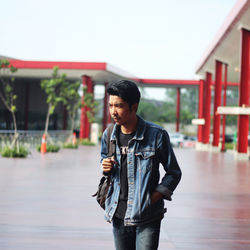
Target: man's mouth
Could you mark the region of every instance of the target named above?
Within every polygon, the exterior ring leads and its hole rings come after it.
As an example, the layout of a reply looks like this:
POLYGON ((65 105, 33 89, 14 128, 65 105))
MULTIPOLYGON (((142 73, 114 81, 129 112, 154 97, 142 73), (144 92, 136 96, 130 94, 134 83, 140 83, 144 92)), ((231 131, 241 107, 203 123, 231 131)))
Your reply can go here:
POLYGON ((114 122, 115 121, 118 121, 119 119, 119 117, 113 117, 114 122))

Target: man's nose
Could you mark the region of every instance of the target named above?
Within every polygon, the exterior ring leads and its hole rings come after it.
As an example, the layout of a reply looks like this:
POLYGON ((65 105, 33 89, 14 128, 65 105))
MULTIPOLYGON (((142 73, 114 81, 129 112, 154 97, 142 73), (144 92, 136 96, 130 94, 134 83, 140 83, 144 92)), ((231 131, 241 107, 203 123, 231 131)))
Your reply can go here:
POLYGON ((115 107, 110 107, 110 114, 112 115, 116 114, 116 110, 115 107))

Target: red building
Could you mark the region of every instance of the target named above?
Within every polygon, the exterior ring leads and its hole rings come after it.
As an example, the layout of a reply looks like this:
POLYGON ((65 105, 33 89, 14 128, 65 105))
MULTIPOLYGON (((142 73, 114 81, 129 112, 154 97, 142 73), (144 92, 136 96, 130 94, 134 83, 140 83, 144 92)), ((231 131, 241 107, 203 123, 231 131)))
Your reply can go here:
MULTIPOLYGON (((18 110, 17 117, 19 129, 43 129, 44 118, 47 108, 45 101, 46 97, 40 86, 40 81, 51 77, 53 66, 59 66, 60 71, 66 73, 69 81, 81 80, 83 85, 86 86, 89 93, 94 93, 94 85, 102 85, 106 88, 108 83, 122 79, 127 78, 137 81, 139 85, 156 87, 157 86, 166 87, 171 86, 176 88, 176 131, 179 131, 180 109, 180 89, 183 87, 194 87, 199 88, 198 113, 198 139, 199 145, 203 148, 210 148, 210 133, 213 137, 212 146, 212 150, 219 151, 220 135, 224 138, 225 132, 225 123, 226 115, 238 115, 238 130, 237 157, 248 159, 249 155, 248 148, 249 119, 250 77, 250 0, 238 0, 234 7, 201 59, 196 68, 196 73, 201 80, 178 80, 156 79, 139 79, 123 71, 103 62, 58 62, 10 60, 13 65, 19 69, 15 75, 16 81, 16 87, 18 94, 18 110), (226 92, 227 86, 233 86, 239 89, 239 105, 233 108, 226 107, 226 92), (210 125, 211 117, 211 110, 213 123, 212 126, 210 125), (212 105, 212 96, 214 96, 212 105), (223 128, 221 132, 221 123, 223 128)), ((62 105, 57 107, 54 115, 51 120, 50 129, 66 129, 67 115, 62 105)), ((80 138, 89 138, 90 128, 84 107, 81 112, 80 125, 80 138)), ((11 129, 11 120, 7 112, 0 103, 1 121, 0 119, 1 129, 11 129)), ((103 107, 103 129, 110 122, 108 113, 107 102, 107 96, 105 91, 103 107)), ((222 140, 222 151, 224 148, 224 144, 222 140)))
MULTIPOLYGON (((212 145, 214 150, 218 150, 220 134, 225 135, 225 123, 226 115, 238 115, 237 148, 237 158, 245 159, 249 159, 248 144, 249 122, 250 74, 250 0, 238 0, 215 37, 201 59, 196 68, 196 74, 200 76, 203 87, 201 87, 201 95, 205 97, 200 105, 202 108, 200 116, 205 119, 205 125, 202 126, 200 133, 201 133, 200 142, 204 145, 209 145, 210 123, 211 91, 211 85, 213 81, 215 82, 214 91, 213 116, 213 126, 211 130, 213 135, 212 145), (226 107, 226 91, 229 81, 238 84, 239 92, 239 105, 236 107, 226 107), (221 121, 224 129, 220 132, 220 127, 221 121)), ((223 149, 224 144, 221 145, 223 149)))

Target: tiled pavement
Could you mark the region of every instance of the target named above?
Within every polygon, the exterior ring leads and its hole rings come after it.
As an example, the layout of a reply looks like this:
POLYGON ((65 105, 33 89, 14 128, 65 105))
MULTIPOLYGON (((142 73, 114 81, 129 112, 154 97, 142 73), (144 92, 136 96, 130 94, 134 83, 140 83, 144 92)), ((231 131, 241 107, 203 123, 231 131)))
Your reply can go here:
MULTIPOLYGON (((77 150, 62 150, 58 153, 53 153, 42 155, 35 151, 26 159, 10 159, 0 158, 0 250, 38 250, 62 249, 72 250, 76 249, 93 250, 114 250, 112 235, 112 229, 110 224, 105 222, 103 218, 103 213, 91 195, 95 190, 100 176, 99 161, 99 147, 82 147, 77 150)), ((172 202, 166 202, 168 212, 162 223, 161 236, 159 250, 172 249, 194 250, 211 249, 215 250, 250 249, 250 162, 238 162, 234 160, 232 155, 228 153, 215 153, 201 152, 189 149, 175 149, 176 155, 183 172, 183 178, 174 194, 172 202)))

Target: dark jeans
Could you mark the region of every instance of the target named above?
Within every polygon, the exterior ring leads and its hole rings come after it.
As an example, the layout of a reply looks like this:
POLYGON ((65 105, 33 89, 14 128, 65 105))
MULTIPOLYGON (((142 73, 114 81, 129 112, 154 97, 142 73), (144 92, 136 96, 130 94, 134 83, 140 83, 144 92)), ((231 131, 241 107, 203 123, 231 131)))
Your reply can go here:
POLYGON ((113 224, 113 231, 116 250, 157 250, 159 241, 160 230, 161 220, 148 224, 139 226, 124 226, 124 221, 119 219, 115 218, 114 217, 113 224))

